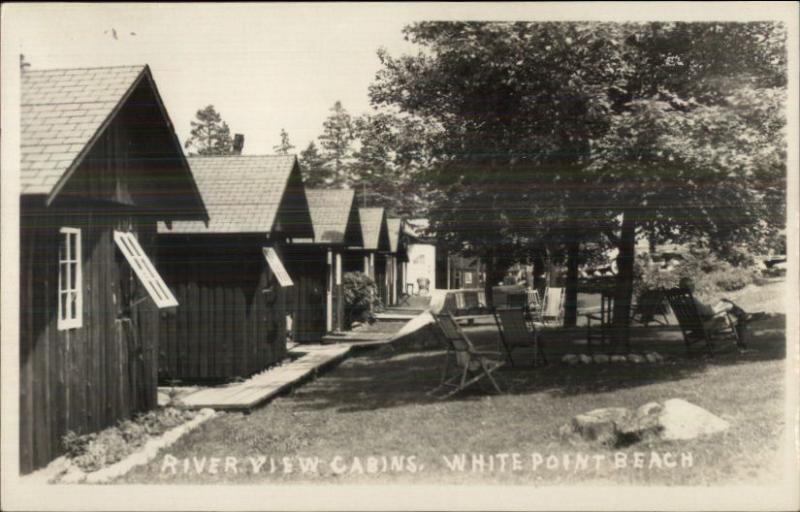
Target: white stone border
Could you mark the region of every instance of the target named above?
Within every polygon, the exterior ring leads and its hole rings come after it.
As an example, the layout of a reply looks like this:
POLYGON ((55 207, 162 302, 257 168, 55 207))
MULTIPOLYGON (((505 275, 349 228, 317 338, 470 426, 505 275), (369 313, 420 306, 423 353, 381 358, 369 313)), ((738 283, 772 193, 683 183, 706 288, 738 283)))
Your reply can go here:
POLYGON ((197 427, 204 422, 218 415, 213 409, 204 408, 191 420, 169 430, 158 437, 149 440, 139 449, 118 462, 87 474, 77 466, 68 461, 66 471, 55 483, 104 483, 127 473, 136 466, 143 465, 154 459, 160 450, 173 444, 181 437, 197 427))

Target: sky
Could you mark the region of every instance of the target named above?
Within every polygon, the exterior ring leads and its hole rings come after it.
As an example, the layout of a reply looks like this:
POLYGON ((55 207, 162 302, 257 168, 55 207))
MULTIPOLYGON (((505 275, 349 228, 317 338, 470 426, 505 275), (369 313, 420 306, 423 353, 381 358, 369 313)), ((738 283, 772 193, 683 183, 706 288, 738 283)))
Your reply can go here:
MULTIPOLYGON (((297 153, 322 132, 322 124, 337 99, 354 116, 370 111, 368 88, 380 66, 376 51, 383 46, 394 56, 418 50, 403 38, 402 28, 411 22, 429 19, 531 20, 620 19, 693 19, 717 12, 712 6, 675 8, 675 4, 587 3, 422 4, 273 3, 265 4, 8 4, 4 5, 5 28, 13 28, 14 35, 4 52, 22 53, 34 69, 149 64, 169 114, 183 143, 189 136, 190 122, 198 110, 212 103, 234 133, 245 134, 244 154, 272 153, 281 129, 286 129, 297 153)), ((765 7, 754 4, 739 4, 733 14, 751 16, 761 13, 765 7)))
POLYGON ((19 51, 34 69, 140 64, 149 64, 159 90, 182 142, 189 137, 190 122, 197 110, 212 103, 234 133, 245 134, 244 154, 268 154, 279 141, 280 130, 285 128, 298 152, 321 133, 323 121, 337 99, 353 115, 370 110, 367 90, 380 66, 376 50, 385 46, 394 56, 415 48, 402 37, 402 27, 415 18, 398 9, 359 8, 358 12, 329 6, 272 4, 264 5, 210 5, 168 4, 121 6, 111 4, 98 6, 68 4, 56 6, 37 6, 17 12, 16 27, 21 35, 19 51))

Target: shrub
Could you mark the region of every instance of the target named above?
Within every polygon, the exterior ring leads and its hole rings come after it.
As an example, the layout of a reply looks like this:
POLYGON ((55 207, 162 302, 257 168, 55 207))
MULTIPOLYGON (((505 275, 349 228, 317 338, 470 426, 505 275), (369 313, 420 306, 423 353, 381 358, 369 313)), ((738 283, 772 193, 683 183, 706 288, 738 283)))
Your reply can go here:
POLYGON ((348 272, 343 275, 343 289, 345 301, 345 315, 348 326, 352 321, 360 319, 372 308, 380 307, 381 303, 375 282, 368 276, 361 272, 348 272))
POLYGON ((63 436, 62 443, 68 458, 82 470, 86 472, 92 472, 119 461, 143 445, 151 438, 162 434, 168 430, 189 420, 196 414, 191 411, 172 408, 166 408, 141 414, 132 419, 119 421, 117 426, 108 428, 98 433, 79 435, 72 431, 63 436))
POLYGON ((754 267, 734 266, 708 252, 698 252, 684 255, 683 261, 671 270, 661 269, 657 266, 647 266, 638 261, 636 265, 634 289, 638 299, 644 291, 656 289, 661 287, 668 288, 678 286, 680 280, 685 277, 691 278, 695 285, 695 293, 699 296, 709 298, 718 295, 722 292, 729 292, 743 288, 754 281, 757 273, 754 267))

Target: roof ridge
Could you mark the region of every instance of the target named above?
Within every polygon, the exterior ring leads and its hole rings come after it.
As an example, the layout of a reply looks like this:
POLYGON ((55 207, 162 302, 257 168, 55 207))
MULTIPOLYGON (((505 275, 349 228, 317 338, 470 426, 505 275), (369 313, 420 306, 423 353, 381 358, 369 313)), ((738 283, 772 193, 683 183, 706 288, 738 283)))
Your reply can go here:
POLYGON ((296 154, 281 155, 273 154, 245 155, 226 154, 222 155, 188 155, 187 158, 263 158, 267 157, 272 158, 284 158, 297 157, 296 154))
POLYGON ((22 72, 25 74, 30 73, 41 72, 64 71, 80 71, 102 69, 138 68, 142 69, 148 66, 148 64, 143 64, 118 65, 106 66, 99 66, 77 67, 50 68, 32 69, 26 69, 22 72))

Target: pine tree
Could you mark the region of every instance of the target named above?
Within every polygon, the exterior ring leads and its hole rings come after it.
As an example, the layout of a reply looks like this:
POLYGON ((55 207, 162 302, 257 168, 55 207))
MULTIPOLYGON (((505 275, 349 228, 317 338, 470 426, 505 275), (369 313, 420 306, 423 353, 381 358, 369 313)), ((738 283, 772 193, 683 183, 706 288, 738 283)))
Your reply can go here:
POLYGON ((333 181, 330 185, 337 185, 343 183, 347 180, 347 167, 350 162, 352 150, 351 146, 354 139, 352 120, 350 115, 342 106, 341 102, 337 101, 331 109, 332 114, 323 122, 323 134, 318 138, 324 152, 323 157, 326 161, 326 165, 332 167, 331 177, 333 181))
POLYGON ((282 128, 280 133, 280 137, 281 141, 280 144, 273 146, 273 151, 277 154, 284 155, 288 155, 295 146, 290 143, 288 133, 282 128))
POLYGON ((325 160, 319 152, 314 142, 310 142, 306 149, 300 152, 299 161, 305 186, 313 188, 326 188, 331 180, 330 172, 330 168, 325 165, 325 160))
POLYGON ((232 146, 233 142, 228 125, 221 118, 220 114, 216 112, 213 105, 209 105, 203 109, 197 111, 196 116, 196 120, 191 121, 191 134, 189 139, 185 143, 185 147, 189 152, 190 155, 225 155, 232 154, 232 146))

